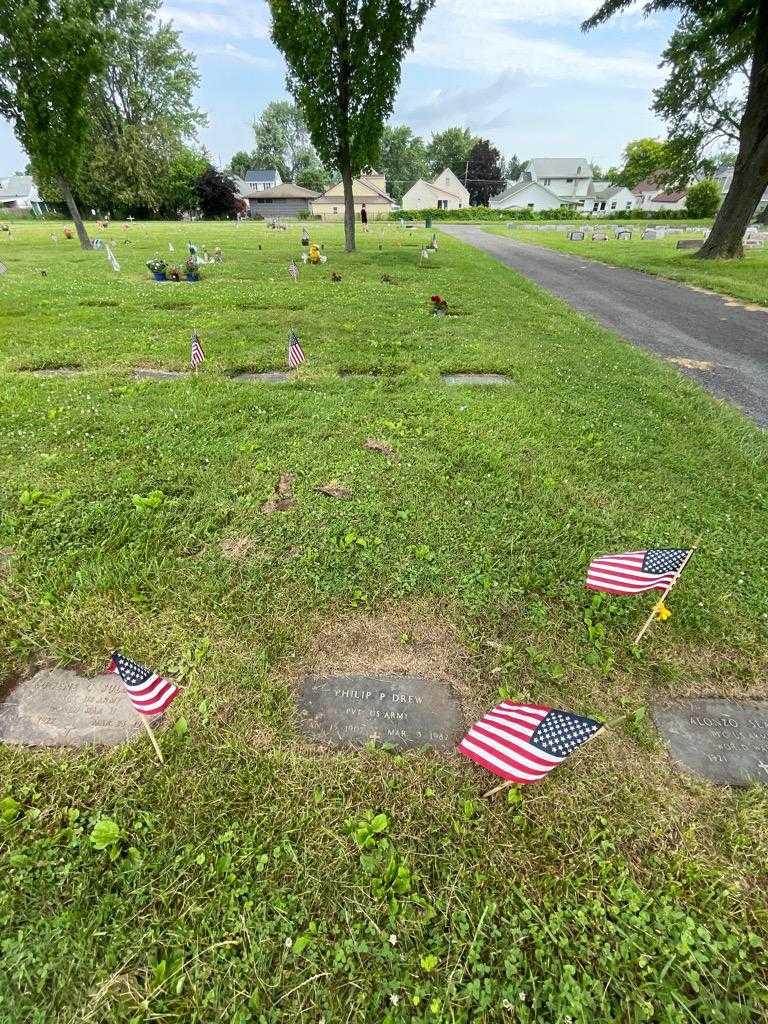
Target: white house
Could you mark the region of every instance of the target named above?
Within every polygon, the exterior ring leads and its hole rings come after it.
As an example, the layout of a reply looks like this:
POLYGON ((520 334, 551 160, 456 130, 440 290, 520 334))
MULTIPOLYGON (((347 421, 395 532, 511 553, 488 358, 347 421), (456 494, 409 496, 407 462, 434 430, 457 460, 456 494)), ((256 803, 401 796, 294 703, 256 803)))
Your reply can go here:
POLYGON ((419 178, 415 183, 402 197, 401 205, 404 210, 443 209, 451 210, 460 209, 469 205, 469 192, 456 175, 447 166, 430 182, 419 178))
MULTIPOLYGON (((734 174, 734 168, 731 166, 722 166, 715 172, 714 177, 720 185, 723 196, 728 192, 731 186, 734 174)), ((762 212, 768 205, 768 189, 765 190, 757 207, 757 212, 762 212)))
POLYGON ((588 195, 584 202, 583 211, 598 214, 626 211, 634 209, 637 201, 632 191, 622 186, 615 186, 606 181, 591 181, 588 190, 588 195))
POLYGON ((8 177, 0 179, 0 210, 31 210, 35 215, 40 216, 44 214, 47 208, 31 175, 13 175, 8 177))
POLYGON ((276 169, 261 169, 253 167, 246 172, 244 180, 248 185, 252 192, 261 191, 281 185, 282 181, 280 174, 276 169))
POLYGON ((556 209, 564 205, 552 189, 538 182, 522 179, 511 184, 501 193, 489 199, 489 208, 502 210, 509 209, 537 211, 556 209))
POLYGON ((640 182, 632 191, 636 199, 636 208, 643 211, 656 212, 664 210, 684 210, 687 194, 685 190, 665 191, 653 179, 649 178, 640 182))
POLYGON ((552 191, 560 200, 560 204, 581 210, 589 193, 589 187, 593 177, 592 169, 588 159, 583 158, 537 158, 528 162, 524 167, 520 180, 536 182, 552 191))

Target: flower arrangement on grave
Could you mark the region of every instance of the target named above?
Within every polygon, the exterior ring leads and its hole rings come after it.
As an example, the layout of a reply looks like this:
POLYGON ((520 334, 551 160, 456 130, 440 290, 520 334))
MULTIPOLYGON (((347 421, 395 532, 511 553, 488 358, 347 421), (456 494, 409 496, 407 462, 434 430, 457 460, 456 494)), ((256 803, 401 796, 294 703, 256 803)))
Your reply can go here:
POLYGON ((74 236, 73 230, 69 227, 64 227, 63 231, 64 237, 71 240, 74 236))
POLYGON ((156 255, 146 262, 146 266, 154 276, 156 280, 166 280, 166 270, 167 264, 162 258, 156 255))
POLYGON ((176 266, 171 266, 168 271, 168 278, 172 281, 177 282, 181 282, 181 273, 180 269, 176 266))
POLYGON ((310 245, 309 258, 309 262, 312 264, 318 264, 321 262, 320 255, 320 251, 318 246, 315 242, 310 245))
POLYGON ((213 263, 223 263, 223 254, 221 248, 217 245, 214 250, 213 257, 213 263))
POLYGON ((186 276, 188 281, 197 281, 200 279, 198 263, 198 258, 195 256, 190 256, 185 262, 184 267, 185 265, 186 276))
POLYGON ((444 316, 447 314, 448 308, 447 300, 439 295, 433 295, 430 299, 432 306, 432 311, 433 315, 444 316))

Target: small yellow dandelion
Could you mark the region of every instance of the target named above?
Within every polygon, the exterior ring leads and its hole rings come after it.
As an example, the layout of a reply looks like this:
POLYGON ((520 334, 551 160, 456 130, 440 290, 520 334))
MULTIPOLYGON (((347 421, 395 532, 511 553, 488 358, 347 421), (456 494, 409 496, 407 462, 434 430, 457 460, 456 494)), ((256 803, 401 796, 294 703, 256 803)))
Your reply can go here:
POLYGON ((663 600, 657 604, 655 611, 656 611, 656 617, 658 621, 663 622, 670 618, 672 614, 671 610, 666 606, 663 600))

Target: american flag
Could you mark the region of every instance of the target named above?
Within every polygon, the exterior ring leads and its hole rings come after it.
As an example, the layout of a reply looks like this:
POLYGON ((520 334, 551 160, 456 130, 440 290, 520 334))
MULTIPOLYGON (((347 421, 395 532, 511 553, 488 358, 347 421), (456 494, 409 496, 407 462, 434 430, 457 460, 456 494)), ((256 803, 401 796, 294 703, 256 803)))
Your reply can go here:
POLYGON ((299 274, 297 266, 294 259, 292 259, 289 265, 289 273, 294 282, 297 282, 299 274))
POLYGON ((503 702, 494 708, 471 728, 458 747, 460 753, 505 779, 519 784, 538 782, 570 754, 595 735, 603 727, 600 722, 568 712, 541 706, 503 702))
POLYGON ((205 360, 205 354, 199 336, 196 331, 194 331, 191 340, 191 365, 193 369, 200 365, 205 360))
POLYGON ((298 337, 292 329, 288 335, 288 348, 287 359, 289 369, 295 369, 305 361, 305 356, 298 337))
POLYGON ((113 252, 109 245, 106 245, 105 247, 108 260, 113 271, 118 272, 120 271, 120 265, 113 252))
POLYGON ((613 594, 628 595, 640 593, 656 589, 665 590, 676 582, 679 573, 691 553, 689 549, 672 548, 668 549, 653 549, 600 556, 590 562, 587 574, 587 588, 613 594))
POLYGON ((0 274, 3 274, 7 272, 7 268, 5 264, 1 262, 0 263, 0 274))
POLYGON ((172 682, 115 651, 112 655, 108 671, 119 675, 133 706, 138 713, 147 716, 151 716, 163 713, 180 692, 177 686, 172 682))

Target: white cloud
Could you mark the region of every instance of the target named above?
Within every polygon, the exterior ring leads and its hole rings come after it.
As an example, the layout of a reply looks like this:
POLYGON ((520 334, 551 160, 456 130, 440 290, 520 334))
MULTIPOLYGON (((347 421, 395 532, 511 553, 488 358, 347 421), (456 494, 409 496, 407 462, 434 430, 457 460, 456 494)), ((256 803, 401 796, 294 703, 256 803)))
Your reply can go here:
POLYGON ((241 48, 229 43, 224 43, 219 45, 198 45, 195 52, 199 55, 219 56, 252 66, 268 69, 280 68, 279 61, 273 58, 255 55, 241 48))
POLYGON ((162 17, 172 20, 177 29, 201 35, 226 36, 241 38, 245 37, 264 39, 269 38, 269 18, 264 3, 259 3, 248 9, 234 4, 228 0, 216 1, 211 5, 217 8, 215 12, 200 10, 196 7, 189 7, 166 5, 162 11, 162 17))

